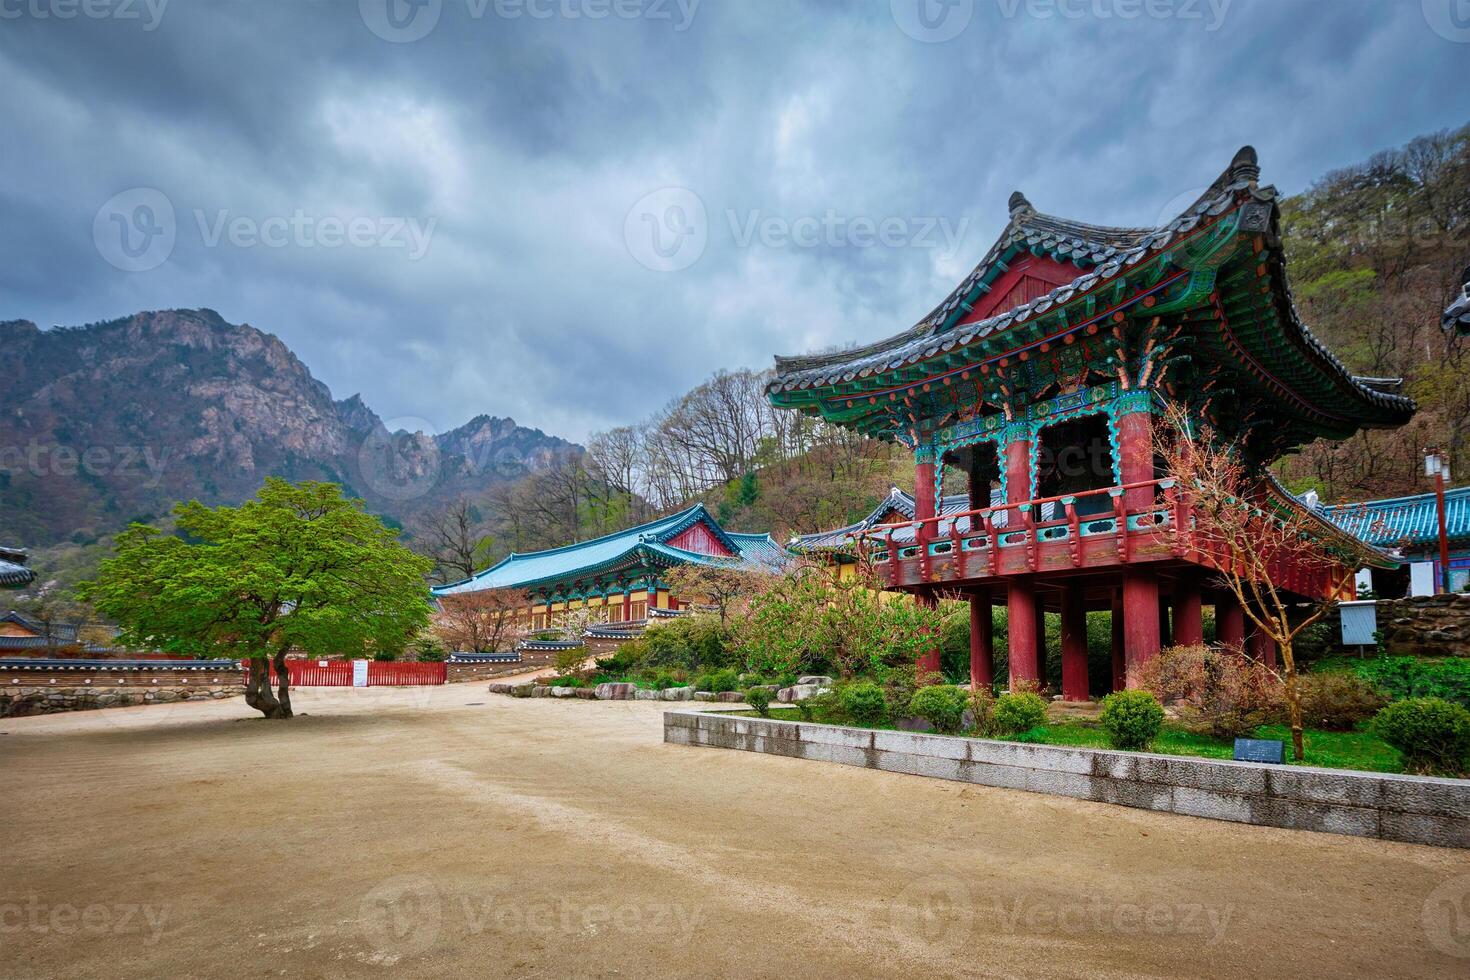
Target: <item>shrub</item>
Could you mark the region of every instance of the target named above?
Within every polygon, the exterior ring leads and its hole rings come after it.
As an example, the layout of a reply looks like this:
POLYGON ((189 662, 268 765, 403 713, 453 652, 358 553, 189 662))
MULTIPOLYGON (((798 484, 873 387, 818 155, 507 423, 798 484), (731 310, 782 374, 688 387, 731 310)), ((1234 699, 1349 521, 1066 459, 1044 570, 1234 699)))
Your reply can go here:
POLYGON ((1331 731, 1351 731, 1361 722, 1369 721, 1388 701, 1369 681, 1351 673, 1333 671, 1304 675, 1298 682, 1304 726, 1331 731))
POLYGON ((1368 680, 1393 699, 1436 697, 1470 708, 1470 658, 1444 658, 1433 660, 1420 660, 1410 657, 1384 657, 1354 663, 1354 670, 1360 676, 1368 680))
POLYGON ((839 722, 847 720, 836 692, 829 691, 793 703, 803 721, 839 722))
POLYGON ((1166 648, 1144 666, 1141 685, 1161 702, 1178 704, 1182 723, 1190 730, 1224 738, 1243 737, 1278 716, 1283 706, 1281 683, 1265 665, 1234 652, 1201 645, 1166 648))
POLYGON ((991 716, 991 729, 994 734, 1003 737, 1012 736, 1042 725, 1046 717, 1046 702, 1034 692, 1006 693, 996 699, 991 716))
POLYGON ((585 647, 576 647, 557 652, 554 658, 553 665, 558 676, 563 678, 582 674, 587 656, 587 651, 585 647))
POLYGON ((373 654, 373 660, 379 662, 393 662, 397 660, 397 652, 386 650, 380 650, 373 654))
POLYGON ((611 656, 596 661, 596 666, 599 671, 613 676, 625 676, 635 671, 639 661, 639 651, 633 648, 634 643, 626 643, 611 656))
POLYGON ((732 660, 726 631, 715 616, 698 615, 672 620, 648 627, 640 641, 643 666, 651 667, 682 668, 688 670, 699 668, 720 668, 729 666, 732 660))
POLYGON ((447 659, 448 653, 444 645, 435 637, 431 634, 424 634, 415 640, 410 649, 417 661, 422 662, 442 662, 447 659))
POLYGON ((994 721, 995 697, 989 689, 981 688, 969 692, 968 698, 973 720, 972 725, 972 731, 982 736, 988 736, 992 734, 994 729, 994 721))
POLYGON ((953 734, 960 730, 968 699, 961 689, 948 685, 934 685, 920 688, 912 697, 909 703, 909 710, 915 715, 929 722, 938 733, 953 734))
POLYGON ((745 691, 745 703, 752 708, 762 717, 767 717, 769 713, 769 706, 772 699, 772 695, 769 689, 763 686, 753 686, 745 691))
POLYGON ((1111 745, 1116 749, 1135 750, 1147 749, 1162 728, 1164 717, 1163 708, 1152 693, 1142 690, 1129 690, 1112 693, 1103 699, 1100 720, 1102 726, 1108 733, 1111 745))
POLYGON ((734 691, 739 688, 739 680, 735 670, 726 668, 701 675, 695 679, 694 685, 697 690, 715 693, 734 691))
POLYGON ((1470 767, 1470 712, 1463 707, 1440 698, 1412 698, 1393 703, 1382 709, 1373 720, 1374 733, 1403 753, 1405 769, 1410 772, 1434 775, 1456 776, 1465 774, 1470 767))
POLYGON ((861 725, 875 725, 881 723, 887 715, 888 709, 887 702, 881 687, 873 682, 866 681, 847 685, 840 690, 839 699, 844 712, 854 722, 861 725))

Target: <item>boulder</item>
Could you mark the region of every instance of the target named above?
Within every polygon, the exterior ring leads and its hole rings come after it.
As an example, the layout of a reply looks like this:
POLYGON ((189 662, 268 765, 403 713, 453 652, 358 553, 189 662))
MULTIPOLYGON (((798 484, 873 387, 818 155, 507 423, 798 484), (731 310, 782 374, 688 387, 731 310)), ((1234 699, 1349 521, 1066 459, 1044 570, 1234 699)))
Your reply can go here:
POLYGON ((829 687, 833 685, 834 681, 832 677, 823 675, 811 675, 800 677, 797 682, 797 686, 804 686, 809 685, 821 687, 829 687))
POLYGON ((798 684, 792 687, 779 689, 776 693, 777 702, 788 703, 804 700, 817 694, 829 691, 829 687, 812 684, 798 684))
POLYGON ((488 685, 488 692, 494 694, 510 695, 512 692, 514 685, 506 682, 494 682, 488 685))
POLYGON ((660 692, 656 690, 637 689, 634 696, 636 700, 659 700, 660 692))
POLYGON ((579 699, 591 700, 596 699, 596 694, 595 689, 589 688, 575 688, 573 696, 579 699))
POLYGON ((511 695, 515 697, 525 698, 533 696, 533 689, 536 685, 528 682, 519 684, 512 686, 511 695))
POLYGON ((567 698, 575 696, 577 688, 562 686, 555 686, 550 689, 551 696, 558 698, 567 698))
POLYGON ((629 683, 619 683, 610 682, 598 684, 595 690, 595 697, 600 700, 629 700, 635 697, 637 690, 636 685, 629 683))
POLYGON ((535 685, 532 689, 532 697, 546 697, 550 696, 551 687, 545 685, 535 685))
POLYGON ((934 729, 930 722, 925 719, 915 716, 899 718, 896 722, 896 727, 901 731, 921 733, 933 732, 934 729))
POLYGON ((668 688, 663 690, 660 695, 662 700, 671 701, 686 701, 693 700, 694 692, 692 687, 684 686, 686 687, 668 688))
POLYGON ((693 700, 701 702, 710 702, 715 700, 715 696, 712 692, 696 691, 693 696, 693 700))
POLYGON ((743 693, 736 691, 730 691, 728 692, 720 692, 714 696, 716 701, 727 703, 742 703, 746 700, 743 693))

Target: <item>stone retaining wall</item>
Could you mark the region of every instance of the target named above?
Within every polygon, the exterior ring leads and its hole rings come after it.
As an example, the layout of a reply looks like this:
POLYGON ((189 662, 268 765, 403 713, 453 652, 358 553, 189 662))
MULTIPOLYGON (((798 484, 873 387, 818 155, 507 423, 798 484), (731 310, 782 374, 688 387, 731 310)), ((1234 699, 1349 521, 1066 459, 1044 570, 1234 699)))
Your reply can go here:
POLYGON ((243 685, 238 682, 226 685, 157 686, 121 688, 116 686, 98 687, 67 686, 45 687, 13 687, 0 689, 0 718, 145 704, 213 700, 243 696, 243 685))
POLYGON ((1377 619, 1386 652, 1393 655, 1470 657, 1470 594, 1462 593, 1387 600, 1377 602, 1377 619))
POLYGON ((751 751, 1035 792, 1219 820, 1470 849, 1470 781, 1071 748, 814 724, 676 710, 664 714, 664 740, 669 743, 751 751))

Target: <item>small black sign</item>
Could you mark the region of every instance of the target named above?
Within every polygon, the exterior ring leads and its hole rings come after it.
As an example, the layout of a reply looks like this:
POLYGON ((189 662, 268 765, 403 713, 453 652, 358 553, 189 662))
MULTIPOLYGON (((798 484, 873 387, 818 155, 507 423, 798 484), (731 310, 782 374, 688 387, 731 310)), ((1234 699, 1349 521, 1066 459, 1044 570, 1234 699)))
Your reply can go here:
POLYGON ((1282 764, 1284 763, 1284 742, 1280 740, 1270 740, 1237 738, 1234 742, 1234 760, 1282 764))

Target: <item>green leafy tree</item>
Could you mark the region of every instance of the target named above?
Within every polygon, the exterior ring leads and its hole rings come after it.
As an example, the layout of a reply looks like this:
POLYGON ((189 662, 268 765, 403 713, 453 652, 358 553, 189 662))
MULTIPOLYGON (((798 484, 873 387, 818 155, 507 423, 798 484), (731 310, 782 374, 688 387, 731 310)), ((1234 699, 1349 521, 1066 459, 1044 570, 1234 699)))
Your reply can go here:
POLYGON ((312 656, 343 654, 358 658, 399 651, 427 624, 430 609, 425 579, 434 562, 411 553, 377 518, 364 512, 361 501, 345 499, 336 484, 315 482, 296 484, 270 477, 255 498, 238 507, 209 508, 194 500, 175 507, 179 536, 166 535, 149 525, 133 524, 116 539, 115 554, 102 562, 97 578, 80 586, 83 596, 120 625, 125 644, 197 655, 228 655, 247 661, 246 702, 269 718, 291 718, 286 655, 295 649, 312 656), (274 663, 279 685, 273 694, 269 680, 269 664, 274 663))

